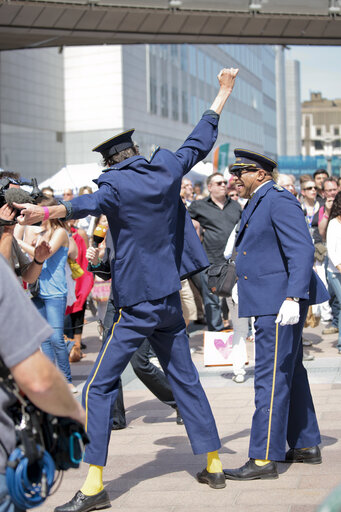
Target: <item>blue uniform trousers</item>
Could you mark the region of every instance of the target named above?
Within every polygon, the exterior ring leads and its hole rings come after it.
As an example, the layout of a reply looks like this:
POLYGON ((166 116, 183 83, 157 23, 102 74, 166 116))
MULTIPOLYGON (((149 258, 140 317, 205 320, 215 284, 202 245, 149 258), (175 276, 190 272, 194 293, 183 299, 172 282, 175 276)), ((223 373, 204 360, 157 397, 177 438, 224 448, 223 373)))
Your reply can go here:
POLYGON ((214 418, 209 404, 200 382, 198 373, 191 359, 188 339, 182 314, 179 293, 177 292, 162 299, 140 303, 133 306, 120 309, 115 316, 114 323, 83 389, 83 402, 86 412, 86 429, 90 438, 90 443, 86 448, 84 462, 104 466, 106 462, 112 423, 112 411, 117 395, 118 379, 134 353, 147 336, 161 364, 171 386, 176 402, 184 421, 194 454, 204 453, 221 448, 214 418))
POLYGON ((276 315, 258 316, 255 321, 255 345, 256 349, 255 368, 255 403, 256 409, 253 416, 249 452, 250 458, 280 461, 285 459, 286 445, 286 440, 290 448, 301 448, 315 446, 321 442, 320 435, 311 394, 306 370, 303 365, 302 331, 308 308, 308 304, 300 304, 300 320, 298 324, 290 326, 281 326, 275 323, 276 315))

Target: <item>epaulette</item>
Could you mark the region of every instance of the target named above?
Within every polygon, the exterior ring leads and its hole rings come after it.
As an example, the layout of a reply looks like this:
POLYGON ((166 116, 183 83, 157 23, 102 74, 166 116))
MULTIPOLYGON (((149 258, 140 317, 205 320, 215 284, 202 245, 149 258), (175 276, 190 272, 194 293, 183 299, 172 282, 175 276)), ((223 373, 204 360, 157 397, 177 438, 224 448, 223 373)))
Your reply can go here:
POLYGON ((115 165, 108 167, 104 169, 100 172, 105 173, 106 173, 112 170, 115 170, 115 165))
POLYGON ((160 149, 160 146, 156 146, 151 153, 149 158, 149 162, 151 162, 155 155, 160 149))
POLYGON ((274 184, 273 187, 274 189, 280 192, 284 190, 284 188, 277 184, 274 184))

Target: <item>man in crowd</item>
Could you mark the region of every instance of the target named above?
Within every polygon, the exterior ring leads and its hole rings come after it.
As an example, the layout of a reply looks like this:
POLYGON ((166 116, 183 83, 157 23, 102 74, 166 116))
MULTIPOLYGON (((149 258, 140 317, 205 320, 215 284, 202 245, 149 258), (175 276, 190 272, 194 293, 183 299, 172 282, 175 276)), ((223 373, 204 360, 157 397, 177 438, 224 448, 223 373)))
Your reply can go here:
MULTIPOLYGON (((323 193, 325 201, 324 205, 320 209, 319 214, 318 229, 323 241, 326 242, 326 235, 330 213, 335 197, 338 192, 338 187, 336 178, 332 177, 328 177, 323 181, 322 186, 323 193)), ((339 332, 338 325, 338 321, 340 305, 334 292, 330 286, 328 286, 331 297, 330 301, 332 319, 331 324, 325 327, 322 331, 322 335, 331 334, 336 334, 339 332)))
POLYGON ((86 448, 84 461, 91 464, 85 483, 69 503, 56 508, 56 512, 83 512, 101 508, 107 504, 108 496, 103 487, 102 469, 106 462, 111 429, 110 412, 117 396, 118 379, 133 354, 145 338, 149 339, 169 381, 191 442, 194 453, 208 453, 207 467, 197 475, 198 480, 215 488, 226 487, 218 452, 220 442, 212 413, 191 357, 179 296, 180 278, 207 266, 208 262, 180 196, 181 181, 184 175, 210 152, 216 139, 219 116, 232 91, 238 70, 224 68, 218 76, 220 87, 217 97, 184 143, 175 153, 158 148, 149 161, 141 156, 131 138, 133 130, 125 132, 96 147, 95 151, 102 153, 107 170, 96 180, 100 190, 57 206, 43 207, 28 204, 15 206, 21 209, 20 222, 31 224, 44 218, 80 218, 90 214, 98 216, 101 212, 107 216, 115 248, 115 258, 111 266, 114 304, 118 309, 109 336, 105 342, 83 389, 83 401, 86 411, 86 427, 91 442, 86 448))
POLYGON ((73 199, 74 197, 74 195, 72 189, 68 188, 66 188, 63 192, 63 200, 65 201, 69 201, 73 199))
POLYGON ((227 479, 242 480, 278 478, 276 461, 319 463, 321 459, 319 447, 320 435, 308 382, 307 373, 302 363, 303 349, 301 341, 303 327, 309 304, 320 303, 329 297, 324 286, 312 269, 314 260, 314 248, 300 204, 293 195, 272 180, 273 172, 277 165, 272 159, 251 151, 235 149, 236 160, 230 171, 235 177, 235 182, 241 196, 250 199, 243 211, 236 247, 238 255, 236 261, 240 317, 255 317, 255 399, 256 409, 253 416, 249 452, 250 459, 241 468, 223 470, 227 479), (286 454, 286 441, 291 449, 286 454))
POLYGON ((326 239, 326 233, 328 222, 329 217, 332 205, 335 197, 338 191, 338 187, 336 178, 332 177, 326 177, 322 183, 322 192, 324 200, 324 204, 320 207, 319 216, 318 229, 321 236, 324 242, 326 239))
MULTIPOLYGON (((226 188, 227 182, 220 173, 215 173, 207 178, 207 187, 209 192, 209 196, 203 199, 192 202, 188 210, 199 235, 203 229, 202 238, 203 246, 211 265, 225 262, 223 253, 228 239, 233 229, 240 219, 242 209, 238 202, 227 196, 227 192, 226 188)), ((207 326, 209 331, 222 331, 224 328, 220 303, 220 298, 212 293, 208 287, 208 279, 207 272, 203 271, 201 274, 202 296, 205 308, 207 326)))
POLYGON ((313 176, 317 190, 317 194, 316 199, 320 204, 321 206, 324 202, 323 185, 324 180, 329 177, 327 170, 323 169, 318 169, 314 172, 313 176))
MULTIPOLYGON (((85 412, 78 402, 73 398, 67 384, 62 375, 57 369, 40 350, 41 343, 51 335, 52 330, 41 316, 23 291, 4 258, 0 255, 0 302, 1 320, 0 343, 0 355, 6 365, 10 370, 21 391, 38 407, 45 411, 54 415, 71 417, 84 425, 85 419, 85 412)), ((5 473, 8 456, 15 448, 15 434, 13 421, 8 413, 7 409, 13 402, 12 398, 0 387, 0 420, 1 432, 0 455, 0 506, 1 512, 19 512, 12 502, 8 492, 5 473)))
POLYGON ((192 202, 194 197, 194 193, 193 184, 191 180, 187 178, 183 178, 182 182, 181 187, 180 195, 186 207, 188 207, 191 203, 192 202))

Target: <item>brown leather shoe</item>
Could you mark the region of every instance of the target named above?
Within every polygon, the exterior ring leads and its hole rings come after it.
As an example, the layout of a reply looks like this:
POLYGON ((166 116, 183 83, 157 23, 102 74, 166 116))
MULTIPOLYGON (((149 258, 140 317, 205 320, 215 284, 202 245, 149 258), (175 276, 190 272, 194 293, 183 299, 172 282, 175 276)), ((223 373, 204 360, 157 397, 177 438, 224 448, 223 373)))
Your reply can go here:
POLYGON ((79 346, 74 345, 71 350, 69 356, 69 362, 72 363, 78 362, 82 359, 83 355, 81 350, 79 346))

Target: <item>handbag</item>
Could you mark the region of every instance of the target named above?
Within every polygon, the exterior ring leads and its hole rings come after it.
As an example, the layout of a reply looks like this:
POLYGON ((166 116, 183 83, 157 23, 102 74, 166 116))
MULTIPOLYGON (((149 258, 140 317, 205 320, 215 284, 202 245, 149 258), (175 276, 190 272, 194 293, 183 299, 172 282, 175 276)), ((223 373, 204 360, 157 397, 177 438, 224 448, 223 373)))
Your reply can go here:
POLYGON ((237 255, 236 249, 234 244, 231 257, 227 260, 222 263, 210 265, 207 271, 208 277, 208 287, 212 293, 221 297, 230 297, 232 294, 232 290, 237 281, 236 266, 235 262, 237 255))
POLYGON ((208 277, 208 286, 211 292, 221 297, 227 297, 231 296, 233 288, 237 280, 236 267, 234 260, 230 259, 220 264, 213 264, 209 267, 207 271, 208 277))
POLYGON ((77 279, 83 275, 84 273, 84 271, 78 263, 74 260, 69 257, 68 258, 67 260, 71 270, 72 279, 77 279))

